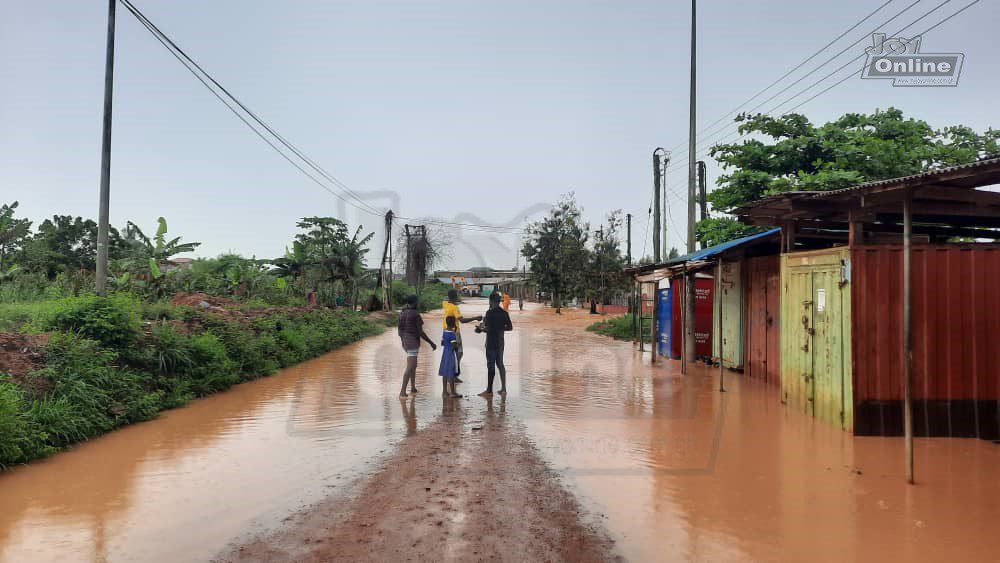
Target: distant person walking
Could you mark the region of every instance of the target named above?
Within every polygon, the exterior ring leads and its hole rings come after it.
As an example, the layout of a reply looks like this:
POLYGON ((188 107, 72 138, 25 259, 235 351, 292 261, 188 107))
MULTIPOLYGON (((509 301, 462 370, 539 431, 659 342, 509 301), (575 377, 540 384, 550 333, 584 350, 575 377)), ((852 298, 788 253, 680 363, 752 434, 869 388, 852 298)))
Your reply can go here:
POLYGON ((443 352, 439 369, 439 374, 442 378, 442 394, 454 398, 461 398, 462 396, 456 392, 457 364, 457 359, 454 344, 456 341, 456 330, 457 324, 454 317, 449 316, 445 318, 447 328, 443 331, 441 344, 443 352))
POLYGON ((407 386, 409 382, 411 393, 418 393, 415 384, 415 374, 417 366, 419 348, 422 340, 430 344, 432 351, 436 349, 436 345, 426 334, 423 329, 423 320, 417 308, 419 298, 415 295, 408 295, 405 300, 406 306, 400 313, 398 328, 397 332, 401 340, 402 346, 406 354, 406 366, 402 385, 399 397, 407 397, 407 386))
POLYGON ((511 297, 510 299, 509 293, 505 292, 503 293, 502 302, 502 306, 505 311, 509 311, 511 302, 511 297))
POLYGON ((459 377, 461 373, 461 360, 463 356, 463 351, 460 324, 483 320, 482 316, 473 317, 468 319, 464 319, 458 306, 458 291, 451 288, 448 292, 448 300, 443 302, 443 306, 445 318, 443 328, 448 329, 447 319, 452 316, 455 320, 455 341, 453 345, 456 357, 456 383, 462 383, 459 377))
POLYGON ((486 334, 486 353, 488 376, 488 382, 487 389, 479 396, 491 396, 493 392, 493 384, 496 371, 500 373, 501 386, 500 395, 506 395, 506 372, 503 359, 504 347, 504 333, 513 329, 509 313, 500 306, 501 297, 495 293, 490 296, 490 307, 484 317, 484 326, 486 334))

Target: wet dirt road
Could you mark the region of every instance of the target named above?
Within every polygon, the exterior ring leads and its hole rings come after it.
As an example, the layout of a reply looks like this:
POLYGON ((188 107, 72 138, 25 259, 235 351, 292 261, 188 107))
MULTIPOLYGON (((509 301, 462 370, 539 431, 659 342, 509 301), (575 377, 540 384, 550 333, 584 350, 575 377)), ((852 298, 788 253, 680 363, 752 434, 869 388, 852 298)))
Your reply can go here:
MULTIPOLYGON (((440 397, 435 358, 422 357, 417 379, 424 392, 411 402, 397 399, 402 357, 394 333, 369 339, 278 374, 168 413, 157 420, 127 428, 41 462, 0 475, 0 559, 7 561, 62 560, 207 560, 276 534, 312 531, 321 537, 334 526, 317 511, 326 505, 347 506, 366 496, 366 485, 406 486, 399 473, 406 455, 426 458, 434 454, 436 429, 448 420, 461 426, 460 457, 449 460, 455 470, 508 463, 481 445, 495 438, 523 449, 512 451, 515 459, 542 460, 555 471, 551 488, 540 481, 538 490, 581 509, 580 520, 567 519, 558 525, 614 539, 614 552, 630 560, 886 560, 997 559, 1000 538, 993 529, 1000 516, 1000 446, 977 440, 944 439, 916 440, 917 487, 906 486, 902 474, 902 440, 853 437, 781 406, 775 388, 727 376, 727 393, 719 394, 715 370, 697 371, 682 379, 671 362, 651 369, 631 347, 582 330, 593 318, 576 310, 557 318, 550 309, 511 311, 515 329, 506 342, 510 392, 502 412, 508 424, 481 438, 473 428, 498 415, 497 406, 472 395, 450 405, 440 397)), ((467 332, 464 393, 478 393, 486 378, 480 337, 467 332)), ((459 513, 471 514, 474 494, 452 502, 459 513)), ((417 535, 430 538, 421 511, 411 518, 417 535)), ((443 559, 459 559, 469 552, 444 551, 443 559)), ((473 301, 462 308, 467 315, 486 304, 473 301)), ((439 335, 437 322, 428 319, 433 337, 439 335)), ((358 513, 335 515, 347 521, 358 513)))

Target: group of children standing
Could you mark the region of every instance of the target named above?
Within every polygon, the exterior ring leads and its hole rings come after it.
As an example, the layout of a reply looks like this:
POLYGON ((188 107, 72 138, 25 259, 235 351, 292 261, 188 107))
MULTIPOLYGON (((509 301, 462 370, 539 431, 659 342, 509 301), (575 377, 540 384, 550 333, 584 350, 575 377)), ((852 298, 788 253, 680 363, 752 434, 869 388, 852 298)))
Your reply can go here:
MULTIPOLYGON (((479 395, 491 395, 495 370, 499 368, 502 385, 501 393, 506 394, 506 375, 503 363, 503 333, 513 329, 507 311, 510 301, 508 296, 495 291, 490 297, 490 309, 485 316, 463 317, 458 307, 458 292, 453 289, 448 291, 448 300, 443 303, 445 315, 441 344, 443 351, 438 373, 442 378, 442 393, 453 398, 463 397, 457 392, 456 384, 461 382, 461 361, 463 354, 460 324, 486 320, 476 327, 476 332, 486 332, 486 353, 488 364, 488 389, 479 395), (504 307, 499 306, 502 299, 504 307)), ((407 308, 401 311, 398 332, 407 355, 407 364, 400 396, 406 398, 408 382, 412 393, 416 393, 415 374, 420 341, 425 339, 434 351, 436 346, 423 330, 423 322, 417 310, 417 297, 413 295, 407 298, 407 308)))

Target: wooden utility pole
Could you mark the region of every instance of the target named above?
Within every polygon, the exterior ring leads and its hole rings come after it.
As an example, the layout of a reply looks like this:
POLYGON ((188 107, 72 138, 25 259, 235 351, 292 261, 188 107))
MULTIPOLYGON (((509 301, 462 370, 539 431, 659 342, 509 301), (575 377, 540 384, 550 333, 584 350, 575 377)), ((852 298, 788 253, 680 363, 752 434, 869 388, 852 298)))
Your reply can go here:
POLYGON ((632 213, 626 214, 627 224, 627 262, 628 266, 632 267, 632 258, 631 249, 632 237, 631 239, 632 231, 632 213))
POLYGON ((106 287, 108 275, 109 213, 111 149, 112 119, 113 83, 115 28, 115 11, 117 0, 109 0, 106 55, 103 121, 99 212, 95 282, 97 295, 106 295, 106 287))

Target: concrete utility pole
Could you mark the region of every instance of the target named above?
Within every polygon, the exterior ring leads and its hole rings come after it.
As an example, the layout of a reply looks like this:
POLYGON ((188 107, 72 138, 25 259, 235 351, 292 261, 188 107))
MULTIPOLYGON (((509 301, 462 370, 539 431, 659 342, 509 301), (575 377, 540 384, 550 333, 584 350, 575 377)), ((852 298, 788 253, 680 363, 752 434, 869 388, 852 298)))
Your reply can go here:
MULTIPOLYGON (((696 0, 691 1, 691 25, 689 119, 688 173, 688 210, 687 253, 693 253, 696 248, 695 221, 696 185, 695 179, 696 167, 696 150, 695 145, 696 131, 695 127, 696 115, 696 0)), ((695 276, 692 272, 688 277, 685 283, 686 300, 685 301, 684 354, 687 358, 685 365, 689 366, 694 362, 696 351, 695 340, 696 326, 696 309, 695 305, 696 295, 696 283, 695 276)))
POLYGON ((661 206, 660 201, 662 189, 662 158, 666 153, 665 149, 661 148, 656 148, 653 152, 653 177, 654 181, 653 204, 652 210, 653 214, 653 255, 654 263, 659 263, 661 260, 660 235, 661 214, 660 213, 661 206))
POLYGON ((97 284, 95 288, 98 295, 106 295, 106 288, 108 273, 109 210, 110 188, 110 172, 113 86, 115 19, 115 11, 117 0, 109 0, 106 57, 102 144, 102 149, 97 249, 95 280, 97 284))

